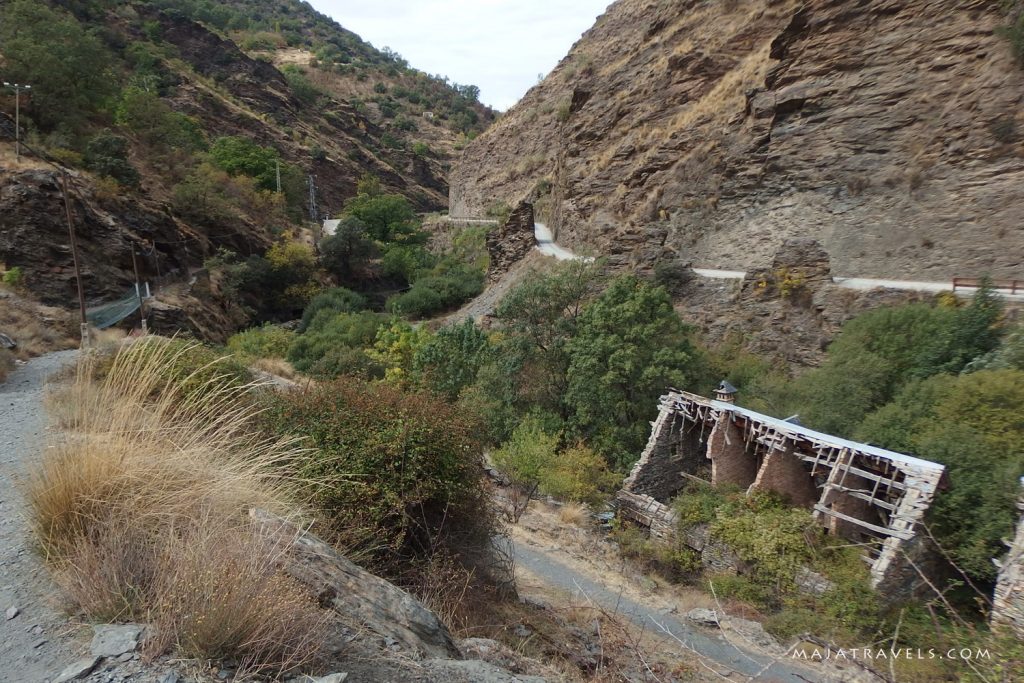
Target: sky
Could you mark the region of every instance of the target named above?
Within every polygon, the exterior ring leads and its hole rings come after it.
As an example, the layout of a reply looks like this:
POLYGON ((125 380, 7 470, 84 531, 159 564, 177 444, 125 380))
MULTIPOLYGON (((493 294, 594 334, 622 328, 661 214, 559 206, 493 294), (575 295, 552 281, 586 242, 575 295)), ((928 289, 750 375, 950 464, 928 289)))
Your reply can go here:
POLYGON ((507 110, 560 61, 570 48, 604 11, 611 0, 310 0, 312 5, 378 48, 389 47, 407 60, 412 67, 431 74, 447 75, 454 82, 477 85, 481 90, 480 100, 499 110, 507 110))

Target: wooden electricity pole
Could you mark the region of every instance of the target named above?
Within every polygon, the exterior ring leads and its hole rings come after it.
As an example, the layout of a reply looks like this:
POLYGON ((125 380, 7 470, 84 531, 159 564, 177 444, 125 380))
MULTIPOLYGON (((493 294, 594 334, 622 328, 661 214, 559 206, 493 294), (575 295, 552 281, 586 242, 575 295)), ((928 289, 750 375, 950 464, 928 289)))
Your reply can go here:
POLYGON ((80 313, 81 348, 85 349, 89 347, 89 336, 84 294, 79 263, 76 237, 74 228, 72 211, 68 191, 67 172, 61 169, 61 185, 71 248, 76 279, 80 313))

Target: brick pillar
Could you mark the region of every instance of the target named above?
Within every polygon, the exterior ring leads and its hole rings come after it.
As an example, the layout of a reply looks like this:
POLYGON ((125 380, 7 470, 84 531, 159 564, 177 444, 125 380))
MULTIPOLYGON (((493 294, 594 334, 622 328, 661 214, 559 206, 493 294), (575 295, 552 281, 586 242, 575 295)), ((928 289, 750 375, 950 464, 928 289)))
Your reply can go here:
POLYGON ((709 436, 707 444, 707 456, 712 462, 712 485, 734 484, 746 489, 754 481, 757 473, 756 456, 747 451, 741 430, 732 421, 732 413, 722 412, 709 436))
POLYGON ((794 454, 792 445, 788 444, 784 449, 773 448, 767 454, 750 490, 774 491, 786 497, 795 506, 811 508, 819 498, 819 494, 809 473, 803 466, 799 457, 794 454))

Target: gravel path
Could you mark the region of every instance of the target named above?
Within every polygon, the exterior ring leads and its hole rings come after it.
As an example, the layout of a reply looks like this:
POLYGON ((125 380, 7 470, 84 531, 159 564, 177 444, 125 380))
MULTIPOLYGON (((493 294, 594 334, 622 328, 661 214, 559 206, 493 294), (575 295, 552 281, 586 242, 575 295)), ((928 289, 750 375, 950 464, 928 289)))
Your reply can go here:
POLYGON ((82 656, 84 639, 92 633, 81 634, 58 609, 54 583, 31 549, 24 504, 16 482, 27 466, 38 459, 45 444, 47 422, 42 402, 44 382, 48 376, 73 359, 77 351, 64 351, 34 359, 27 364, 18 366, 0 386, 0 681, 35 683, 52 680, 68 664, 82 656))

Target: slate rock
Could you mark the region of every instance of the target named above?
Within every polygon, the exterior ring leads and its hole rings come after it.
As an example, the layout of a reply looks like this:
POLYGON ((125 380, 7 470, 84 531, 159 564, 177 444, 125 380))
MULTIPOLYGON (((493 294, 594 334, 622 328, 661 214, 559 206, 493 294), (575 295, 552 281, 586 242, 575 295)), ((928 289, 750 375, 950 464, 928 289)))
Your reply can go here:
POLYGON ((96 666, 101 658, 96 656, 90 656, 77 661, 67 667, 54 679, 53 683, 66 683, 71 681, 84 679, 96 666))
POLYGON ((100 657, 116 657, 124 653, 133 651, 138 647, 143 627, 135 624, 118 625, 107 624, 94 626, 94 636, 91 646, 91 654, 100 657))
POLYGON ((690 621, 701 626, 712 628, 720 628, 718 613, 714 610, 703 608, 690 609, 686 614, 686 618, 690 621))

